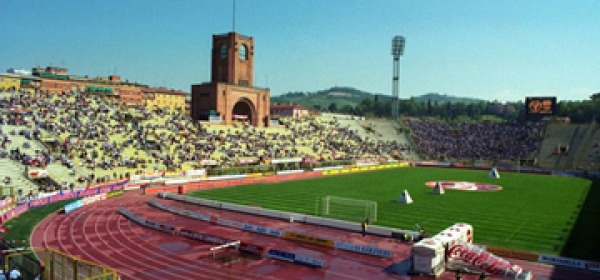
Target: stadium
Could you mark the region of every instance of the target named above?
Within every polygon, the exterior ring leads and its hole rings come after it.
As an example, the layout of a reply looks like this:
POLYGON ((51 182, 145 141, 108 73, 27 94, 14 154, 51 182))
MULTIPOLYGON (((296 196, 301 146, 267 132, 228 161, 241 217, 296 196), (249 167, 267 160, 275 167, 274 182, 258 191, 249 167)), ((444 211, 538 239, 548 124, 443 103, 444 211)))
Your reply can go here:
MULTIPOLYGON (((523 158, 518 164, 485 155, 458 155, 442 160, 423 151, 443 152, 443 147, 419 148, 427 134, 417 134, 449 124, 409 118, 401 122, 363 119, 327 114, 279 119, 280 125, 261 129, 244 123, 225 125, 196 122, 173 110, 149 110, 143 107, 124 107, 103 98, 92 98, 83 93, 53 95, 39 92, 9 91, 2 92, 3 116, 3 177, 11 177, 4 187, 3 222, 7 266, 19 265, 24 274, 44 273, 84 279, 143 279, 172 275, 176 279, 224 278, 299 279, 306 277, 346 279, 404 277, 411 269, 403 268, 419 238, 434 235, 459 222, 473 227, 473 242, 533 273, 539 279, 597 278, 598 247, 588 240, 595 235, 597 206, 597 170, 578 171, 544 168, 545 163, 567 161, 551 147, 570 140, 581 162, 597 154, 600 132, 596 125, 530 124, 525 126, 489 125, 490 130, 507 129, 506 134, 538 135, 508 158, 523 158), (542 160, 535 166, 527 165, 529 153, 542 160), (369 136, 381 136, 377 141, 368 141, 369 136), (406 192, 412 202, 401 199, 406 192), (146 146, 150 139, 157 147, 146 146), (368 217, 368 227, 360 228, 368 217), (126 119, 137 115, 135 122, 126 119), (572 268, 582 262, 583 268, 572 268)), ((450 271, 440 277, 455 277, 450 271)), ((481 123, 476 129, 488 129, 481 123)))
MULTIPOLYGON (((87 75, 71 75, 66 68, 51 66, 0 74, 0 189, 0 246, 2 250, 2 277, 13 279, 463 279, 600 279, 600 136, 596 115, 600 107, 600 92, 580 102, 559 102, 555 96, 523 98, 526 102, 481 102, 475 103, 398 100, 399 58, 403 53, 405 38, 397 35, 391 40, 394 66, 392 98, 371 95, 352 105, 312 106, 274 102, 269 89, 255 86, 254 38, 235 32, 212 35, 211 80, 190 86, 190 93, 128 81, 117 75, 92 78, 87 75)), ((326 100, 341 96, 346 103, 355 91, 336 87, 326 92, 326 100)), ((306 99, 317 95, 294 93, 276 100, 300 96, 306 99)))

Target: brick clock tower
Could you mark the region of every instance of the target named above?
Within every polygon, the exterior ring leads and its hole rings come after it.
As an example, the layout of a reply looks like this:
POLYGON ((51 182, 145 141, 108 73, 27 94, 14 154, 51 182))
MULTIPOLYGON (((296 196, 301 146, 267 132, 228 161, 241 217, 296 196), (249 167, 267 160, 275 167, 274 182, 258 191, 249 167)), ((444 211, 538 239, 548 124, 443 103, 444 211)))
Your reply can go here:
POLYGON ((191 115, 194 120, 204 120, 219 121, 224 124, 230 124, 234 121, 247 121, 251 124, 258 127, 264 127, 269 125, 270 95, 269 89, 254 88, 254 38, 233 32, 213 36, 211 74, 211 82, 192 85, 191 115))

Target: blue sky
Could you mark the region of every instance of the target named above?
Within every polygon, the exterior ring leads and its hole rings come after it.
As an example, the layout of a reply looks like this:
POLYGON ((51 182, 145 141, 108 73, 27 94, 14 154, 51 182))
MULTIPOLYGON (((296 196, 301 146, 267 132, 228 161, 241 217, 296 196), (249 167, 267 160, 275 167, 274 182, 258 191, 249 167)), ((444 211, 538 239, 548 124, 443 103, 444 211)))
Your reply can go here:
MULTIPOLYGON (((236 32, 255 37, 255 86, 270 88, 272 96, 291 91, 314 91, 336 86, 348 86, 375 93, 390 94, 392 69, 391 40, 394 35, 406 36, 405 54, 401 57, 400 98, 433 92, 502 101, 524 100, 524 96, 558 96, 559 100, 581 100, 600 90, 600 1, 539 1, 460 1, 338 0, 236 0, 236 32)), ((210 80, 210 56, 212 35, 232 31, 232 1, 220 0, 65 0, 61 1, 1 0, 0 70, 52 65, 65 67, 75 75, 104 76, 115 73, 128 80, 189 91, 192 84, 210 80)))

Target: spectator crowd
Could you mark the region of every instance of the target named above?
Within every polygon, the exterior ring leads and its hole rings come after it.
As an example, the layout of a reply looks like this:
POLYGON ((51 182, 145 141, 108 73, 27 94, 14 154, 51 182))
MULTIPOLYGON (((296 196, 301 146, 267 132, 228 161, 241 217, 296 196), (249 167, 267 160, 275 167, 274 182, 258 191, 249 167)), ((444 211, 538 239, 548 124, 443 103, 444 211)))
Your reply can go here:
MULTIPOLYGON (((91 183, 109 179, 123 178, 135 173, 147 173, 159 171, 191 169, 215 166, 224 167, 265 162, 272 159, 312 157, 320 161, 366 158, 381 159, 408 148, 396 141, 365 141, 353 131, 332 120, 308 117, 302 119, 282 118, 279 126, 272 128, 256 128, 245 123, 238 123, 232 126, 215 125, 193 121, 180 112, 163 109, 151 109, 141 106, 127 106, 85 93, 68 93, 58 94, 14 92, 1 94, 0 99, 1 110, 0 123, 19 127, 19 134, 28 134, 28 139, 41 141, 47 149, 41 149, 27 155, 16 149, 14 158, 26 165, 37 165, 43 167, 49 164, 59 163, 72 170, 72 174, 80 177, 80 183, 91 183)), ((2 134, 2 143, 10 141, 10 135, 2 134)))
POLYGON ((482 122, 472 122, 452 123, 435 120, 408 119, 406 122, 423 158, 448 160, 461 159, 486 160, 509 160, 527 157, 539 149, 543 136, 543 125, 539 123, 523 124, 505 124, 482 122))
MULTIPOLYGON (((259 163, 274 159, 311 157, 319 161, 338 160, 395 158, 411 148, 405 142, 362 139, 355 131, 341 125, 335 120, 316 117, 305 117, 300 119, 282 118, 279 126, 268 128, 256 128, 245 123, 238 123, 232 126, 224 126, 194 121, 180 112, 157 108, 151 109, 141 106, 127 106, 105 99, 100 96, 80 93, 47 94, 42 92, 30 93, 18 92, 0 95, 1 114, 0 123, 20 127, 19 133, 28 139, 42 141, 47 148, 27 154, 18 149, 7 151, 6 147, 12 137, 7 133, 0 133, 1 153, 27 165, 45 166, 54 163, 59 163, 72 170, 72 175, 80 177, 78 182, 88 184, 104 180, 124 178, 132 174, 172 170, 187 170, 214 166, 225 167, 259 163)), ((539 124, 518 125, 514 124, 494 124, 481 122, 463 123, 451 123, 434 120, 409 119, 405 121, 423 159, 483 159, 490 160, 523 158, 539 148, 543 127, 539 124)))

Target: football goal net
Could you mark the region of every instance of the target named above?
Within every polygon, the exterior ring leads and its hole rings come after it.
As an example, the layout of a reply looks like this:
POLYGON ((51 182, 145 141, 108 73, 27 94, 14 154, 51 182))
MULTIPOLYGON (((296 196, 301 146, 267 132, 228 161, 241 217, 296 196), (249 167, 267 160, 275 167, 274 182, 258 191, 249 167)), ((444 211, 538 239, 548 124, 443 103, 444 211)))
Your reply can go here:
POLYGON ((364 221, 365 218, 369 218, 370 222, 377 222, 377 202, 369 200, 364 200, 334 196, 327 196, 322 198, 322 206, 320 212, 322 216, 337 219, 360 222, 364 221))

